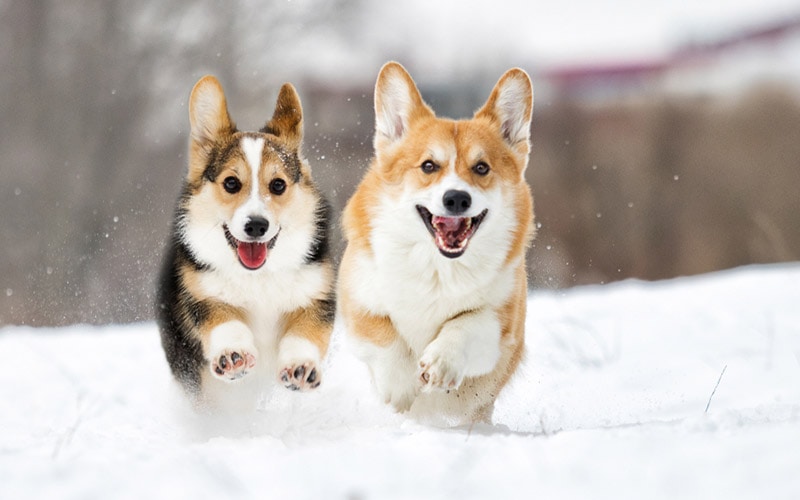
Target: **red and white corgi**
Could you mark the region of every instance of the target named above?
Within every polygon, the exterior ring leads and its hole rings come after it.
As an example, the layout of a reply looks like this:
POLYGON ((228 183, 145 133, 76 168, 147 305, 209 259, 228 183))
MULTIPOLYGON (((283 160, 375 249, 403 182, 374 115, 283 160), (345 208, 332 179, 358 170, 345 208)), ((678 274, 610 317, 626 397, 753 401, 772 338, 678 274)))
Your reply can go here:
POLYGON ((380 70, 375 89, 376 128, 374 141, 375 157, 366 175, 345 208, 343 223, 347 246, 340 268, 338 298, 344 323, 359 356, 368 366, 378 395, 398 411, 410 411, 412 416, 424 421, 449 425, 490 421, 496 397, 516 369, 523 354, 527 291, 525 254, 534 233, 532 197, 524 176, 528 161, 530 128, 533 100, 531 80, 522 69, 511 69, 501 77, 484 106, 470 120, 439 119, 423 101, 413 80, 402 66, 391 61, 380 70))
POLYGON ((173 374, 199 406, 222 407, 241 403, 255 407, 255 396, 274 380, 293 390, 309 390, 318 387, 322 379, 320 363, 327 350, 334 317, 333 272, 328 252, 328 206, 313 184, 310 169, 301 152, 303 127, 301 103, 295 89, 288 83, 281 88, 272 119, 258 132, 239 132, 230 118, 223 89, 215 77, 205 76, 193 87, 189 102, 190 131, 188 172, 177 207, 173 233, 159 284, 157 314, 164 350, 173 374))

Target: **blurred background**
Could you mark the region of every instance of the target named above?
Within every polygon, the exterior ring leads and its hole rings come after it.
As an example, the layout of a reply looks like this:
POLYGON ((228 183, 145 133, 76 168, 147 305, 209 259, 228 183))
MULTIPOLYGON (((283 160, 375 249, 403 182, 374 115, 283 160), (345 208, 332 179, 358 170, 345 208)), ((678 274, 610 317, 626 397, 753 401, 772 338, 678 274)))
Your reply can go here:
MULTIPOLYGON (((558 288, 632 278, 655 280, 751 264, 800 260, 800 7, 795 0, 745 0, 673 3, 667 0, 538 2, 525 0, 380 2, 363 0, 186 1, 172 0, 0 0, 0 152, 0 233, 3 249, 0 265, 0 324, 53 325, 151 320, 155 281, 175 202, 186 169, 187 99, 192 85, 205 73, 217 74, 225 87, 231 114, 241 129, 259 129, 271 114, 280 84, 291 80, 299 90, 305 110, 305 152, 321 188, 339 212, 370 162, 373 125, 372 90, 379 67, 390 58, 402 62, 416 79, 424 96, 440 116, 467 117, 484 102, 497 79, 508 67, 521 66, 534 78, 535 100, 529 178, 534 194, 539 233, 528 257, 532 288, 558 288)), ((342 248, 338 226, 333 229, 337 259, 342 248)))

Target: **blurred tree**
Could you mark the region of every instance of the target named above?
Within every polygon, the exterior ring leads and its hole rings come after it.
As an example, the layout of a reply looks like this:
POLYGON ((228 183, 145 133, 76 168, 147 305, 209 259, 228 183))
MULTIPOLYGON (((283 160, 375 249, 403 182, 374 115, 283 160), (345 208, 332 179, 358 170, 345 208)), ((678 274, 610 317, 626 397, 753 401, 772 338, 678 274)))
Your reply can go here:
POLYGON ((6 249, 2 264, 0 322, 44 324, 143 320, 151 317, 151 290, 185 162, 186 98, 192 85, 205 72, 219 75, 234 103, 241 104, 234 116, 259 117, 252 127, 266 120, 270 109, 265 88, 275 89, 294 72, 272 70, 303 56, 296 51, 280 49, 321 29, 344 34, 358 4, 357 0, 340 0, 319 6, 314 2, 243 2, 237 6, 225 1, 70 0, 14 0, 0 5, 1 63, 5 70, 1 81, 2 138, 3 214, 0 230, 6 249), (258 102, 260 106, 240 106, 245 102, 258 102))
MULTIPOLYGON (((211 72, 222 79, 234 118, 244 128, 259 128, 268 117, 279 85, 288 80, 298 85, 306 117, 306 150, 316 178, 339 212, 365 169, 371 156, 372 84, 387 50, 406 45, 405 33, 392 33, 377 50, 366 34, 374 20, 364 18, 366 0, 165 1, 131 0, 0 0, 0 152, 0 236, 4 244, 0 267, 0 323, 56 324, 151 319, 154 282, 185 165, 188 92, 200 76, 211 72)), ((800 167, 800 108, 796 94, 761 87, 749 94, 728 99, 668 97, 650 91, 637 99, 588 103, 536 98, 530 178, 541 228, 531 255, 531 282, 537 286, 564 286, 634 277, 650 279, 703 272, 754 262, 800 260, 800 233, 796 221, 800 199, 795 193, 800 167)), ((423 91, 441 113, 463 116, 482 102, 498 74, 486 74, 497 61, 479 60, 480 74, 423 91)))

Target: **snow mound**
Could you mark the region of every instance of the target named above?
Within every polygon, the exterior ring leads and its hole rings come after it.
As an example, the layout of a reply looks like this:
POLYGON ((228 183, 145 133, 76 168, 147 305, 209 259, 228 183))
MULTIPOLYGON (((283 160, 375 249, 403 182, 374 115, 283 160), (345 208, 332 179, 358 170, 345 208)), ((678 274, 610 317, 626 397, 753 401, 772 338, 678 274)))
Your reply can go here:
POLYGON ((800 498, 800 306, 800 265, 750 267, 706 276, 651 283, 633 281, 561 291, 537 291, 530 296, 527 324, 528 353, 519 373, 498 399, 494 425, 444 430, 422 426, 393 413, 375 400, 366 370, 342 345, 342 331, 337 328, 323 386, 314 394, 291 393, 280 388, 265 398, 258 413, 235 419, 200 418, 189 411, 168 372, 155 324, 51 329, 8 327, 0 330, 0 349, 6 366, 0 375, 0 498, 294 498, 648 498, 800 498))

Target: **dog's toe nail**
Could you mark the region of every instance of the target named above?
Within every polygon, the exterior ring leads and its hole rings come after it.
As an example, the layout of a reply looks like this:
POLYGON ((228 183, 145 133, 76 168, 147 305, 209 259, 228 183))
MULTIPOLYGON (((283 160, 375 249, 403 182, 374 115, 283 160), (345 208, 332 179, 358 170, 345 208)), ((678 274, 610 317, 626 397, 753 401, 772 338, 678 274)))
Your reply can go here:
POLYGON ((219 365, 223 370, 227 369, 228 365, 228 361, 225 355, 219 357, 219 365))
POLYGON ((303 366, 298 366, 295 370, 293 375, 295 379, 302 379, 305 373, 305 367, 303 366))
POLYGON ((317 372, 315 368, 310 371, 307 380, 308 383, 312 384, 316 381, 317 377, 317 372))
POLYGON ((243 359, 242 357, 239 353, 235 352, 231 354, 231 361, 233 365, 237 367, 241 365, 243 363, 243 359))

